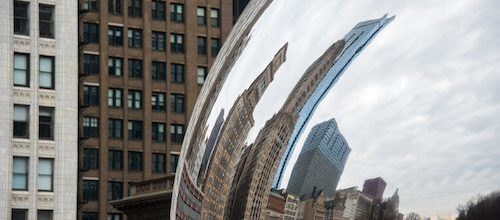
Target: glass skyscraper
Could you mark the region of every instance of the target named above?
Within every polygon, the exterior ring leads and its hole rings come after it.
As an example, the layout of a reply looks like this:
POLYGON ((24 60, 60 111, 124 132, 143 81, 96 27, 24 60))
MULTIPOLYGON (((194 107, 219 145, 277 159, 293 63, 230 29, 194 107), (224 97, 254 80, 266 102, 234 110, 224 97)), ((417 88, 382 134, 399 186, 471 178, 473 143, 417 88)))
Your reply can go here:
POLYGON ((322 190, 328 196, 333 195, 343 170, 349 154, 351 150, 346 140, 340 132, 335 119, 331 119, 314 126, 308 136, 292 172, 288 185, 287 192, 305 199, 315 191, 322 190))
POLYGON ((309 97, 299 112, 299 118, 295 126, 293 133, 288 142, 288 145, 280 162, 278 170, 274 178, 273 185, 274 188, 279 188, 282 182, 284 172, 298 140, 319 103, 338 80, 349 65, 382 29, 390 23, 395 17, 388 17, 385 14, 382 18, 360 22, 348 33, 344 37, 345 45, 340 55, 330 68, 327 74, 309 97))

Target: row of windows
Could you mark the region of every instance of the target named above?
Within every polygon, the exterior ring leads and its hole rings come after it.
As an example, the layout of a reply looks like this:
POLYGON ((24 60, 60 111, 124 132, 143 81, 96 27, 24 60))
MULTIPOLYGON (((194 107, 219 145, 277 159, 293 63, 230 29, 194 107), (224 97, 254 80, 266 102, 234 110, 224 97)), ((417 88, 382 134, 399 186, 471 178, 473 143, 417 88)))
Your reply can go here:
MULTIPOLYGON (((13 137, 18 138, 29 138, 29 132, 30 122, 29 124, 30 109, 29 111, 30 106, 26 105, 18 105, 14 105, 13 130, 13 137)), ((39 107, 39 120, 38 129, 39 131, 38 138, 42 140, 54 140, 54 108, 50 107, 39 107)))
MULTIPOLYGON (((29 2, 21 1, 14 1, 14 33, 22 35, 29 35, 29 29, 30 24, 29 19, 30 15, 29 8, 29 2)), ((45 38, 54 38, 54 5, 39 4, 39 36, 45 38)))
MULTIPOLYGON (((11 215, 11 219, 14 220, 27 220, 28 218, 28 210, 26 209, 12 209, 11 215)), ((53 218, 53 211, 51 210, 38 210, 37 213, 37 219, 40 220, 52 220, 53 218)))
MULTIPOLYGON (((91 23, 83 23, 83 43, 99 43, 99 24, 91 23)), ((108 44, 111 46, 123 46, 123 27, 117 26, 108 26, 108 44)), ((151 36, 152 40, 151 50, 155 51, 159 51, 161 52, 166 51, 166 32, 153 31, 151 36)), ((140 29, 129 28, 127 31, 128 47, 131 48, 142 48, 143 37, 140 29)), ((172 33, 170 35, 170 51, 173 53, 183 53, 185 49, 184 34, 172 33)), ((199 55, 207 55, 207 38, 202 36, 198 36, 197 45, 199 55)), ((217 56, 221 46, 219 38, 211 38, 211 56, 217 56)))
MULTIPOLYGON (((151 7, 151 14, 153 20, 166 20, 166 7, 167 5, 165 1, 153 0, 151 7)), ((185 19, 185 14, 184 5, 179 3, 170 3, 170 20, 177 23, 183 23, 185 19)), ((142 0, 128 0, 128 17, 142 17, 142 0)), ((122 15, 122 0, 108 0, 108 12, 113 15, 122 15)), ((200 6, 196 8, 197 23, 199 26, 203 26, 207 25, 207 8, 200 6)), ((220 10, 217 8, 210 8, 210 15, 209 13, 210 25, 213 27, 220 27, 220 10)), ((81 9, 83 11, 98 12, 98 0, 82 0, 81 9)))
MULTIPOLYGON (((83 85, 83 106, 99 106, 99 87, 95 86, 83 85)), ((123 90, 115 88, 108 88, 108 106, 115 108, 121 108, 123 101, 123 90)), ((128 90, 128 100, 127 104, 128 108, 133 109, 142 109, 142 91, 136 90, 128 90)), ((177 113, 183 113, 185 110, 185 97, 183 94, 179 94, 171 93, 171 111, 177 113)), ((165 111, 166 109, 165 93, 153 92, 151 97, 152 109, 154 111, 165 111)))
MULTIPOLYGON (((14 73, 13 80, 14 86, 30 87, 30 55, 23 53, 14 53, 14 73)), ((54 89, 55 87, 54 66, 54 57, 46 56, 39 56, 39 88, 46 89, 54 89)))
MULTIPOLYGON (((99 195, 99 191, 98 180, 83 180, 82 186, 83 192, 82 197, 84 201, 98 201, 99 195)), ((123 198, 123 183, 118 181, 108 181, 108 200, 114 200, 123 198)), ((113 155, 113 158, 109 157, 108 163, 112 170, 121 170, 121 167, 117 167, 122 165, 123 152, 119 151, 110 150, 108 155, 113 155)), ((153 154, 153 156, 162 156, 160 157, 153 157, 153 172, 156 172, 154 168, 161 170, 157 172, 165 172, 166 167, 165 156, 164 154, 153 154)), ((141 166, 142 170, 142 152, 129 152, 129 167, 136 167, 141 166), (131 166, 131 153, 134 153, 132 157, 134 161, 131 166), (138 157, 140 154, 140 158, 138 157)), ((172 166, 173 172, 175 172, 178 160, 179 155, 172 154, 172 166)))
MULTIPOLYGON (((15 156, 13 159, 13 170, 12 190, 28 191, 29 173, 29 157, 19 157, 15 156)), ((54 160, 46 158, 39 158, 37 168, 38 173, 37 176, 37 187, 38 191, 53 192, 53 174, 54 160)))
MULTIPOLYGON (((83 74, 99 74, 99 56, 91 54, 83 54, 83 74)), ((184 83, 185 79, 185 68, 184 64, 170 63, 170 81, 174 83, 184 83)), ((119 57, 108 57, 108 74, 112 76, 123 76, 123 59, 119 57)), ((128 59, 128 76, 134 78, 142 78, 143 74, 143 64, 142 60, 136 59, 128 59)), ((166 80, 166 63, 158 61, 152 61, 151 66, 151 75, 153 80, 166 80)), ((201 66, 197 66, 197 82, 200 86, 204 83, 208 73, 207 71, 207 67, 201 66)))
MULTIPOLYGON (((83 137, 86 138, 95 137, 99 137, 99 121, 97 117, 83 117, 83 137)), ((128 140, 143 140, 143 123, 140 121, 134 121, 130 120, 127 122, 128 140)), ((109 138, 119 139, 123 137, 123 120, 119 119, 109 119, 108 124, 109 138)), ((153 122, 152 125, 152 140, 158 142, 166 142, 166 137, 165 124, 153 122)), ((176 143, 182 143, 184 136, 184 125, 178 124, 170 124, 170 134, 171 142, 176 143)))
MULTIPOLYGON (((83 170, 95 170, 99 168, 99 149, 93 148, 85 148, 83 151, 83 170)), ((123 151, 119 150, 109 150, 108 155, 108 169, 117 171, 123 169, 123 151)), ((143 152, 138 152, 128 151, 128 170, 137 172, 143 170, 143 152)), ((161 153, 152 153, 152 173, 166 173, 166 155, 161 153)), ((176 167, 177 163, 178 155, 176 154, 171 154, 172 163, 172 167, 176 167)), ((171 172, 175 172, 174 168, 171 172)))

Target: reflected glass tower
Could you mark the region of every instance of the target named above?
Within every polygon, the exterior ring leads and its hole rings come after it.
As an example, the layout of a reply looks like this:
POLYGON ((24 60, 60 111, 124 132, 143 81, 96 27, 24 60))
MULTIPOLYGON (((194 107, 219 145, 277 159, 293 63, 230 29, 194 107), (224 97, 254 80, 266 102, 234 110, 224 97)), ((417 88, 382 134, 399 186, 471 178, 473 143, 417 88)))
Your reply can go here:
MULTIPOLYGON (((283 157, 280 162, 279 168, 274 178, 273 185, 274 188, 279 188, 282 182, 285 169, 300 136, 314 112, 317 106, 332 87, 338 80, 349 65, 370 42, 376 35, 380 31, 394 19, 394 16, 388 18, 386 14, 385 16, 379 19, 370 20, 359 23, 348 33, 347 33, 342 40, 346 43, 339 57, 328 67, 328 71, 321 80, 312 93, 304 94, 305 102, 301 105, 295 107, 299 109, 299 117, 287 146, 283 157)), ((318 59, 315 63, 319 61, 318 59)))
POLYGON ((332 196, 334 193, 351 149, 338 128, 335 119, 331 119, 314 126, 308 136, 292 172, 288 185, 287 192, 295 195, 301 197, 305 195, 306 197, 316 190, 322 190, 328 196, 332 196))

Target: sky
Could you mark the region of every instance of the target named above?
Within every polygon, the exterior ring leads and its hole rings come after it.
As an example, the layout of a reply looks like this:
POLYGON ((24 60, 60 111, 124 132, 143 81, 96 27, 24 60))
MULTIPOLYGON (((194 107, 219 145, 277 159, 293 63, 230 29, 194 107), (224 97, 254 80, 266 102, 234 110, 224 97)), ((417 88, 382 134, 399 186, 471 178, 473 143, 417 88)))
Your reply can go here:
MULTIPOLYGON (((406 213, 413 211, 426 216, 456 212, 456 207, 480 193, 486 193, 500 189, 500 59, 500 2, 493 0, 426 0, 416 1, 382 0, 377 1, 363 0, 346 1, 332 0, 275 0, 254 27, 250 41, 237 62, 222 89, 211 115, 212 121, 218 114, 221 107, 228 111, 230 105, 264 68, 285 41, 289 43, 286 63, 276 72, 276 77, 265 93, 254 112, 255 124, 247 140, 250 144, 262 126, 281 106, 297 81, 309 65, 333 43, 340 39, 359 22, 381 17, 385 14, 396 15, 396 19, 381 32, 350 66, 319 106, 299 142, 290 164, 295 162, 307 134, 315 124, 335 117, 342 132, 352 149, 338 188, 357 186, 361 188, 365 179, 381 176, 388 183, 384 197, 391 196, 395 189, 399 187, 400 211, 406 213)), ((292 167, 290 165, 285 176, 287 182, 292 167)))

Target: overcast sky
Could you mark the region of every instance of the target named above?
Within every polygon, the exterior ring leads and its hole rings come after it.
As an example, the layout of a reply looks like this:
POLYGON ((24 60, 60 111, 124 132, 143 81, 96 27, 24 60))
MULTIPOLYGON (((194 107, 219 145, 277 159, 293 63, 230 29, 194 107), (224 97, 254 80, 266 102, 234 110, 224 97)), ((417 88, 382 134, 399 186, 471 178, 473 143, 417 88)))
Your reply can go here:
POLYGON ((454 213, 457 206, 477 194, 500 189, 500 55, 500 2, 493 0, 439 0, 404 1, 396 0, 370 0, 350 1, 328 0, 275 0, 252 31, 252 38, 228 79, 215 106, 212 118, 216 117, 222 107, 227 108, 263 69, 275 53, 285 42, 289 42, 288 60, 277 73, 276 77, 254 112, 256 123, 250 135, 249 143, 263 125, 281 106, 294 85, 308 66, 330 45, 341 38, 358 22, 381 17, 386 13, 397 18, 375 38, 351 65, 320 105, 305 131, 292 159, 294 163, 304 140, 313 125, 335 117, 352 150, 338 187, 362 186, 364 179, 380 176, 388 183, 385 196, 390 196, 398 186, 400 193, 400 210, 405 213, 415 211, 423 215, 454 213))

